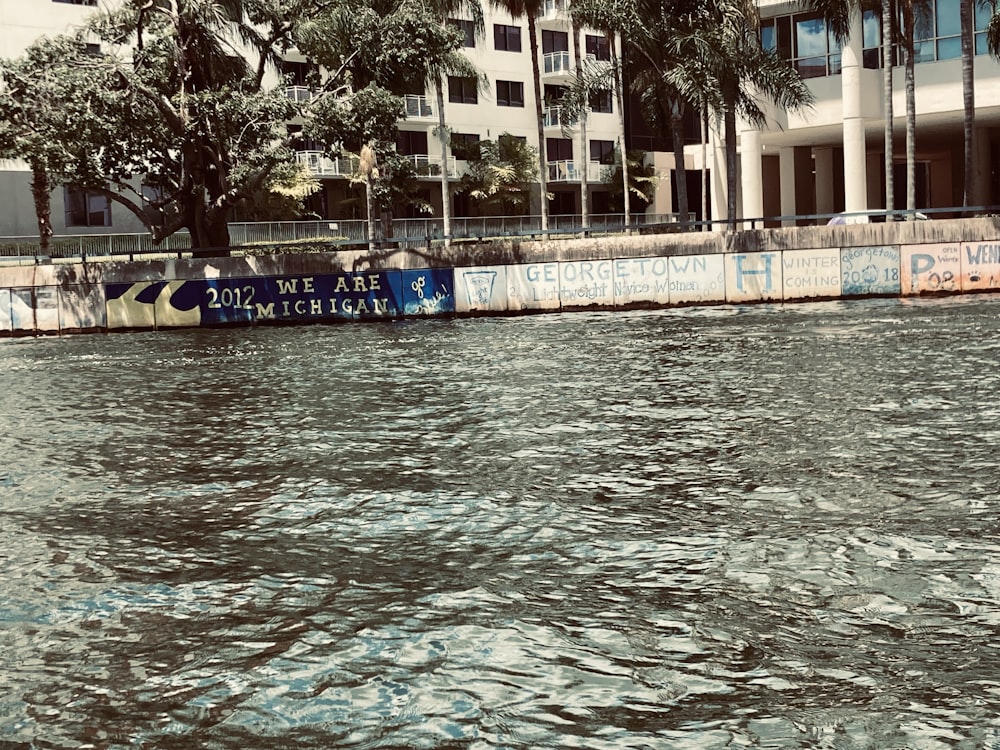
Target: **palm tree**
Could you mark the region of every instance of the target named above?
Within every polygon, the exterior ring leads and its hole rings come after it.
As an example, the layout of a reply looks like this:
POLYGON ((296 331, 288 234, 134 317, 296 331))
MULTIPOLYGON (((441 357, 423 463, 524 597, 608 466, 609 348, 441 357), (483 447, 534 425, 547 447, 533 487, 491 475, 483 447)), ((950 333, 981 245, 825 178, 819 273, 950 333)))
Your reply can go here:
POLYGON ((960 6, 962 80, 963 96, 964 182, 963 206, 976 205, 976 154, 974 134, 975 128, 974 56, 974 36, 972 4, 976 0, 959 0, 960 6))
POLYGON ((540 202, 541 229, 544 234, 548 229, 548 215, 547 164, 544 131, 543 108, 539 62, 537 18, 543 11, 543 0, 490 0, 493 7, 507 11, 513 19, 526 17, 529 40, 532 69, 538 143, 540 202))
POLYGON ((727 199, 727 221, 730 229, 735 229, 736 203, 737 116, 742 117, 753 125, 762 126, 767 119, 758 98, 767 98, 783 110, 797 110, 812 104, 812 94, 796 71, 773 51, 763 49, 758 32, 757 8, 753 0, 717 0, 700 8, 700 15, 688 32, 678 35, 674 54, 679 58, 699 61, 697 67, 681 66, 668 71, 665 78, 689 101, 698 101, 702 96, 717 102, 716 117, 722 119, 726 159, 727 199))
MULTIPOLYGON (((581 217, 581 229, 588 230, 590 221, 589 212, 589 148, 587 134, 587 104, 585 100, 579 108, 578 121, 580 141, 580 152, 582 163, 582 169, 580 173, 581 217)), ((574 15, 572 22, 573 52, 576 78, 578 82, 585 79, 584 61, 581 56, 580 36, 581 28, 574 15)))
POLYGON ((883 91, 884 129, 884 151, 885 207, 888 212, 895 208, 894 188, 894 175, 893 74, 894 59, 893 48, 893 0, 881 0, 882 39, 883 91))
MULTIPOLYGON (((451 236, 451 200, 450 177, 448 166, 448 150, 450 142, 450 132, 447 126, 444 96, 444 81, 447 76, 452 75, 468 78, 479 77, 478 72, 469 60, 457 50, 442 60, 429 60, 427 75, 434 88, 438 118, 438 135, 442 156, 441 180, 442 220, 445 247, 450 246, 451 236)), ((481 38, 484 31, 484 24, 482 7, 478 0, 429 0, 433 11, 440 18, 443 25, 448 25, 450 16, 458 14, 471 16, 476 37, 481 38)))

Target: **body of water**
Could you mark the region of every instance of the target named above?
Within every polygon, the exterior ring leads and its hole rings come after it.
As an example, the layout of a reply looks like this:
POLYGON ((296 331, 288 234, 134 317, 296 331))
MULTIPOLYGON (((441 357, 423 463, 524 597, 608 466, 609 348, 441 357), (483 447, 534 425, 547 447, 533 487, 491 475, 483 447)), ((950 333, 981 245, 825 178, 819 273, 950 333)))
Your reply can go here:
POLYGON ((918 299, 302 327, 180 331, 0 340, 0 749, 57 748, 596 748, 1000 748, 1000 297, 918 299))

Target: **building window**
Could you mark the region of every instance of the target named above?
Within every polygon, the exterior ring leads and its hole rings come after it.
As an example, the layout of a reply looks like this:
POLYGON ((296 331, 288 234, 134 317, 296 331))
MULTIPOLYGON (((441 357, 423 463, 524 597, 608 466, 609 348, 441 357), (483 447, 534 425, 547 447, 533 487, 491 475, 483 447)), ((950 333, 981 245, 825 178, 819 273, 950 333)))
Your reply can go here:
POLYGON ((57 2, 76 5, 95 7, 98 5, 97 0, 53 0, 53 2, 57 2))
POLYGON ((111 209, 109 199, 104 195, 66 186, 64 187, 65 223, 66 227, 104 227, 111 226, 111 209))
POLYGON ((494 43, 496 51, 521 52, 522 48, 521 41, 521 30, 519 26, 515 26, 502 24, 494 24, 494 43))
POLYGON ((407 131, 403 130, 397 132, 396 145, 397 153, 408 156, 413 155, 428 155, 428 140, 426 131, 407 131))
POLYGON ((824 19, 817 16, 796 16, 793 21, 794 37, 793 63, 803 78, 809 78, 837 74, 841 72, 841 47, 826 28, 824 19))
POLYGON ((569 38, 568 33, 558 31, 542 30, 542 43, 543 53, 546 54, 557 52, 569 52, 569 38))
POLYGON ((565 161, 573 161, 573 143, 572 139, 564 138, 546 138, 546 158, 548 162, 565 161))
POLYGON ((497 106, 520 107, 524 107, 524 87, 522 82, 497 80, 496 84, 497 98, 497 106))
POLYGON ((612 92, 609 90, 598 90, 590 93, 589 98, 589 106, 592 112, 603 113, 610 113, 613 111, 612 102, 612 92))
POLYGON ((590 156, 590 161, 608 165, 615 164, 615 142, 606 140, 592 140, 589 142, 590 156))
POLYGON ((607 38, 603 36, 591 35, 587 34, 585 38, 585 42, 586 54, 598 60, 606 61, 610 61, 610 52, 607 38))
POLYGON ((471 77, 462 77, 448 76, 449 102, 455 103, 474 104, 478 102, 477 82, 475 78, 471 77))
POLYGON ((456 159, 463 160, 475 159, 480 156, 479 147, 480 136, 477 134, 465 133, 452 133, 450 139, 452 154, 456 159))
POLYGON ((456 19, 449 19, 449 24, 463 33, 464 37, 463 42, 463 46, 467 48, 476 48, 476 29, 475 24, 472 20, 456 19))

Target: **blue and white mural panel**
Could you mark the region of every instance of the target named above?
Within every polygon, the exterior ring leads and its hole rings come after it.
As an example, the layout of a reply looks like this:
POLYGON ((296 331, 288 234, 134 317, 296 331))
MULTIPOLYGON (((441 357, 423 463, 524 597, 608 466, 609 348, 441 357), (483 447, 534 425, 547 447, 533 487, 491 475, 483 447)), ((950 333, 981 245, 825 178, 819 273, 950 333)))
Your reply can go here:
POLYGON ((90 284, 86 285, 72 285, 58 288, 59 312, 61 330, 81 330, 103 329, 106 325, 104 287, 99 284, 90 284))
POLYGON ((897 246, 848 247, 841 250, 841 293, 845 296, 880 295, 899 295, 901 287, 900 270, 900 252, 897 246))
POLYGON ((456 311, 460 313, 500 313, 508 311, 507 266, 479 266, 454 269, 454 287, 456 311))
MULTIPOLYGON (((110 283, 105 286, 106 302, 106 317, 108 329, 154 328, 156 324, 155 305, 157 298, 168 282, 162 281, 142 281, 131 283, 110 283)), ((199 319, 190 325, 200 325, 199 319)))
POLYGON ((747 254, 726 254, 726 298, 730 303, 781 300, 783 291, 782 280, 782 267, 780 254, 776 252, 747 254))
POLYGON ((675 256, 669 258, 669 304, 691 304, 721 302, 726 302, 725 258, 722 254, 675 256))
POLYGON ((917 295, 927 293, 954 293, 960 291, 961 261, 960 245, 956 243, 901 246, 901 294, 906 295, 917 295))
POLYGON ((12 333, 12 327, 11 292, 9 289, 0 289, 0 333, 4 333, 8 334, 12 333))
POLYGON ((558 310, 560 306, 560 293, 559 262, 547 262, 508 266, 507 273, 509 302, 508 306, 511 311, 544 310, 558 310))
POLYGON ((50 332, 57 333, 60 329, 57 288, 53 286, 41 286, 30 288, 16 288, 11 290, 11 308, 12 328, 13 332, 50 332))
POLYGON ((613 260, 601 260, 567 261, 559 263, 560 300, 562 308, 613 307, 615 303, 614 286, 612 282, 613 260))
POLYGON ((614 297, 616 306, 623 307, 642 305, 667 305, 669 296, 669 275, 665 258, 624 258, 613 260, 614 297))
POLYGON ((841 277, 840 273, 841 255, 839 248, 787 251, 782 251, 782 281, 784 289, 783 298, 789 300, 814 298, 838 297, 841 293, 841 277))
POLYGON ((973 291, 994 290, 1000 288, 1000 243, 992 242, 988 243, 971 243, 963 245, 961 255, 961 291, 973 291))
POLYGON ((456 310, 456 306, 453 269, 433 269, 407 270, 402 271, 403 314, 407 316, 433 316, 453 314, 456 310))

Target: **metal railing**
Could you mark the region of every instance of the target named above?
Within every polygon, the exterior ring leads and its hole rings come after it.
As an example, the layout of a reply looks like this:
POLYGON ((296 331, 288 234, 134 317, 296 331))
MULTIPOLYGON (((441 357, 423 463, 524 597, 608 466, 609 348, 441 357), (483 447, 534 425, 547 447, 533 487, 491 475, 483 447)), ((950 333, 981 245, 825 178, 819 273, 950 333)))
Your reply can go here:
POLYGON ((296 161, 305 167, 312 175, 320 177, 350 177, 357 171, 358 157, 346 155, 335 158, 327 157, 323 151, 301 151, 296 153, 296 161))
POLYGON ((406 95, 403 97, 406 117, 411 119, 430 118, 434 117, 434 110, 427 96, 423 95, 406 95))
POLYGON ((431 156, 424 154, 417 154, 404 157, 414 166, 418 176, 425 177, 440 177, 442 172, 442 168, 446 168, 449 176, 456 176, 456 161, 454 157, 450 156, 445 160, 438 156, 431 156))
POLYGON ((564 52, 555 52, 545 53, 543 57, 543 74, 570 73, 572 69, 570 61, 570 53, 566 51, 564 52))
POLYGON ((310 101, 313 95, 310 87, 294 85, 296 86, 286 86, 286 94, 289 100, 301 103, 310 101))

